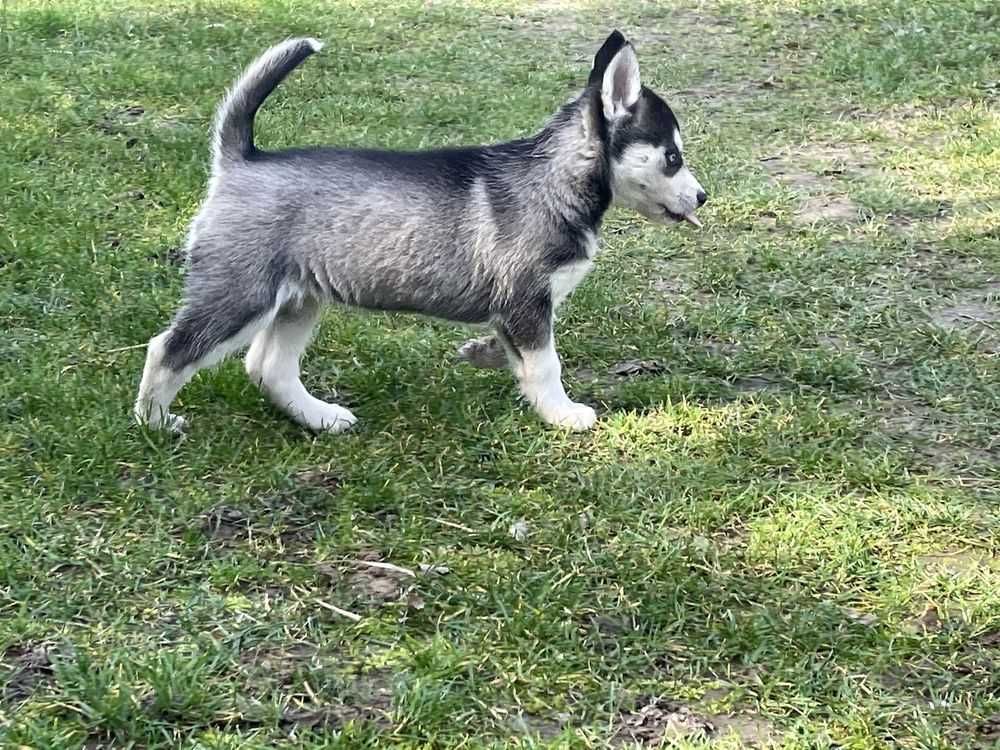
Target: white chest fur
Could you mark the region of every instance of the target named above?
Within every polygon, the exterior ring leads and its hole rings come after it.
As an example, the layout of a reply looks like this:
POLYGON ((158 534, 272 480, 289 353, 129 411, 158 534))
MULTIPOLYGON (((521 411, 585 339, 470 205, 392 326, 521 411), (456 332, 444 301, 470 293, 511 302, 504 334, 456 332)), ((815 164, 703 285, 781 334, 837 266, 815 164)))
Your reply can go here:
POLYGON ((593 267, 593 259, 596 254, 598 242, 596 235, 592 232, 587 232, 584 241, 585 258, 563 265, 551 275, 550 280, 553 311, 557 308, 582 281, 593 267))

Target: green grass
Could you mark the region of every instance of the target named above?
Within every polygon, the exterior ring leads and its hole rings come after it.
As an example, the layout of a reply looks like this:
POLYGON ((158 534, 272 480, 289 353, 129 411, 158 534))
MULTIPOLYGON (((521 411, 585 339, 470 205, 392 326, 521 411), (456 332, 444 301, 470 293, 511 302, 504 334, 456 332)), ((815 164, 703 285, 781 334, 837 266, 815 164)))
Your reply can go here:
POLYGON ((0 4, 0 421, 0 746, 40 748, 604 747, 634 734, 649 745, 678 721, 680 745, 738 746, 722 726, 737 716, 745 739, 791 748, 992 747, 1000 734, 1000 443, 1000 234, 997 4, 983 0, 921 0, 567 4, 403 2, 10 0, 0 4), (269 100, 257 131, 266 147, 317 142, 413 147, 504 139, 532 130, 585 79, 590 55, 614 25, 634 34, 646 81, 669 96, 684 123, 689 159, 712 196, 701 231, 651 226, 621 211, 608 216, 598 268, 567 304, 558 328, 569 390, 603 415, 593 434, 548 431, 517 399, 509 376, 455 365, 451 354, 468 332, 419 318, 330 311, 304 365, 309 387, 345 402, 363 421, 351 435, 312 437, 275 413, 247 381, 237 360, 200 375, 180 396, 192 430, 182 442, 138 430, 128 416, 148 337, 165 324, 181 292, 177 249, 204 189, 210 113, 238 68, 278 38, 309 33, 330 43, 269 100), (658 361, 660 371, 625 378, 609 373, 617 362, 658 361), (417 570, 415 579, 363 564, 374 559, 417 570), (810 208, 818 199, 846 213, 832 222, 810 208))

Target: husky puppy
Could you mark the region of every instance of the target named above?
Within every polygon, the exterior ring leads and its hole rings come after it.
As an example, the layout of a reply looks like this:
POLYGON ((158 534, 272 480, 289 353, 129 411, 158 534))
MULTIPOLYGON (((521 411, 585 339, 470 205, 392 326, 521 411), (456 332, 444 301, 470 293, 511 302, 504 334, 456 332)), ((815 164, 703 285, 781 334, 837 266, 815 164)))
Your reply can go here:
POLYGON ((207 195, 189 230, 185 301, 167 330, 151 338, 133 414, 142 424, 179 432, 185 421, 168 410, 179 390, 198 371, 247 346, 246 371, 278 407, 303 426, 318 431, 340 432, 357 422, 349 409, 314 398, 301 383, 299 362, 325 303, 417 313, 467 324, 489 324, 495 335, 468 343, 459 354, 476 366, 509 366, 526 398, 548 424, 576 430, 590 429, 597 417, 591 407, 571 401, 563 388, 553 326, 556 309, 589 272, 597 250, 597 231, 612 200, 661 223, 687 220, 699 226, 694 211, 706 201, 706 193, 684 162, 678 120, 661 97, 642 85, 636 53, 621 33, 614 31, 597 52, 585 89, 557 111, 541 131, 524 139, 494 145, 411 152, 310 148, 265 153, 253 145, 253 118, 265 99, 292 70, 322 46, 315 39, 291 39, 268 50, 243 73, 220 106, 215 123, 212 170, 207 195))

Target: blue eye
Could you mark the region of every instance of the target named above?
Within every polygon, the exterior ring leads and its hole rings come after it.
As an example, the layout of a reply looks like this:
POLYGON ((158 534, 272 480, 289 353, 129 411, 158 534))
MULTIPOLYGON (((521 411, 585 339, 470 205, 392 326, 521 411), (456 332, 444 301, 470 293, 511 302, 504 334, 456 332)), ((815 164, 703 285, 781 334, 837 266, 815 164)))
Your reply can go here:
POLYGON ((670 152, 672 153, 668 154, 666 160, 668 165, 672 166, 676 166, 679 164, 680 160, 679 154, 675 152, 670 152))

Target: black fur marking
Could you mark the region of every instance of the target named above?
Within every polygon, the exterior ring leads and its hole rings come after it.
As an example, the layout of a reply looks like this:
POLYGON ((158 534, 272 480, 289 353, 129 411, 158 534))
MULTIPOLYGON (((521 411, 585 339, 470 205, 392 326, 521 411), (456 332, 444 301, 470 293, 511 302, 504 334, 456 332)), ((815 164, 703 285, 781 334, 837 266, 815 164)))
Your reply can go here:
POLYGON ((664 146, 667 152, 676 151, 673 133, 680 131, 677 118, 664 100, 650 89, 643 87, 634 115, 616 128, 612 138, 611 153, 616 158, 620 158, 628 146, 637 143, 647 143, 657 146, 664 146))
POLYGON ((681 153, 674 147, 668 147, 665 152, 665 163, 662 171, 668 176, 674 176, 680 169, 683 165, 683 158, 681 153))
POLYGON ((592 70, 588 79, 588 86, 601 83, 608 66, 615 56, 628 42, 619 30, 614 30, 608 37, 595 56, 592 70))
MULTIPOLYGON (((460 147, 410 152, 403 152, 373 149, 345 149, 324 147, 291 149, 274 152, 254 152, 248 159, 253 162, 284 163, 307 162, 310 167, 326 161, 332 169, 362 170, 375 178, 382 176, 391 181, 410 179, 422 186, 431 185, 438 190, 467 193, 478 180, 482 180, 502 234, 507 226, 511 227, 511 235, 517 234, 522 211, 526 209, 525 196, 510 192, 510 181, 505 179, 504 161, 509 160, 512 164, 538 158, 546 139, 550 134, 544 131, 536 137, 487 146, 460 147)), ((585 188, 586 207, 579 218, 590 228, 596 228, 610 204, 611 194, 606 165, 602 163, 585 188)), ((602 136, 607 132, 602 118, 600 123, 592 123, 602 136)))
MULTIPOLYGON (((221 344, 239 334, 245 327, 266 314, 275 304, 279 288, 289 274, 287 253, 279 252, 261 259, 260 265, 249 264, 241 267, 230 267, 226 276, 203 276, 196 272, 187 274, 188 300, 198 300, 197 304, 187 304, 176 315, 165 343, 165 363, 176 372, 200 360, 221 344), (261 290, 252 295, 246 290, 261 290)), ((192 270, 196 270, 206 249, 196 246, 191 249, 192 270)))
POLYGON ((530 351, 540 349, 548 343, 551 336, 552 312, 551 294, 547 290, 517 301, 516 307, 504 312, 497 328, 501 329, 515 351, 530 351))
POLYGON ((506 352, 510 353, 518 360, 522 360, 523 356, 512 341, 509 333, 502 323, 495 323, 494 328, 497 339, 504 348, 506 352))
POLYGON ((467 190, 471 188, 476 179, 488 172, 490 166, 486 154, 487 149, 502 150, 506 147, 512 147, 515 152, 522 141, 493 147, 465 147, 406 152, 374 149, 347 149, 328 147, 296 148, 273 152, 256 152, 251 156, 250 161, 274 163, 295 163, 300 161, 313 168, 326 162, 331 168, 342 169, 347 168, 362 169, 370 172, 375 176, 384 175, 391 179, 410 178, 424 185, 429 183, 438 188, 453 189, 457 187, 467 190))
POLYGON ((234 306, 232 300, 220 300, 212 304, 185 308, 178 313, 165 343, 165 364, 175 371, 179 371, 203 358, 220 344, 235 336, 247 326, 267 311, 266 307, 258 308, 247 305, 234 306))

